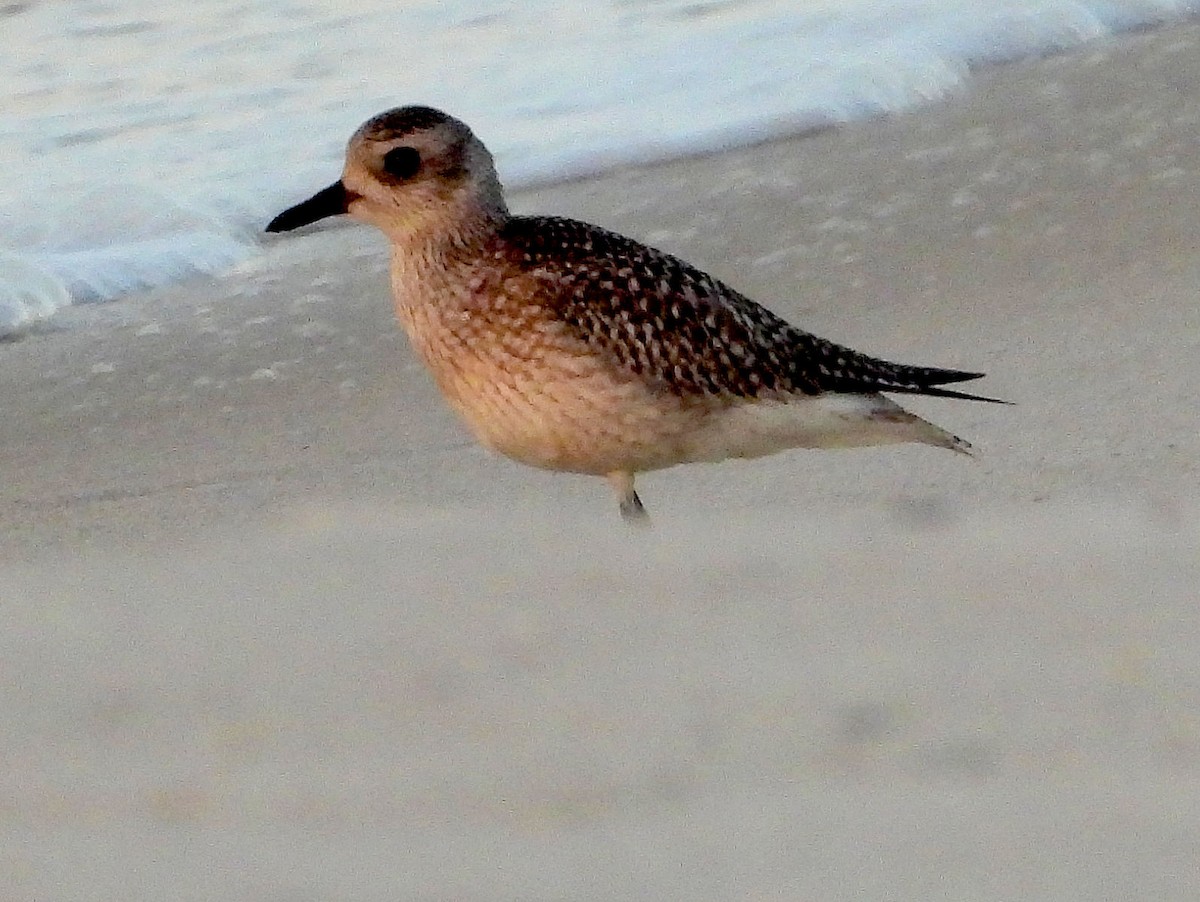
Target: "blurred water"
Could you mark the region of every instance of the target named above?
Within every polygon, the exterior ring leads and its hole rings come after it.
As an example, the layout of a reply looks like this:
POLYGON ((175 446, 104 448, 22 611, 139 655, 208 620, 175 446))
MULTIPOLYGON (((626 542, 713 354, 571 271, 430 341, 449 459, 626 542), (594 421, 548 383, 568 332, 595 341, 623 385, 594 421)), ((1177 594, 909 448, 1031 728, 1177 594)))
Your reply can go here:
POLYGON ((11 0, 0 7, 0 78, 4 99, 0 149, 0 334, 19 329, 72 300, 106 299, 202 271, 218 271, 256 252, 259 228, 271 214, 326 183, 339 170, 344 141, 363 118, 390 106, 420 102, 442 107, 470 123, 495 152, 502 177, 510 187, 645 160, 745 143, 829 122, 894 111, 944 94, 962 83, 970 66, 1065 47, 1115 31, 1195 12, 1198 0, 1032 0, 1005 3, 983 0, 623 0, 596 3, 359 0, 354 6, 315 0, 197 0, 187 3, 140 0, 11 0))

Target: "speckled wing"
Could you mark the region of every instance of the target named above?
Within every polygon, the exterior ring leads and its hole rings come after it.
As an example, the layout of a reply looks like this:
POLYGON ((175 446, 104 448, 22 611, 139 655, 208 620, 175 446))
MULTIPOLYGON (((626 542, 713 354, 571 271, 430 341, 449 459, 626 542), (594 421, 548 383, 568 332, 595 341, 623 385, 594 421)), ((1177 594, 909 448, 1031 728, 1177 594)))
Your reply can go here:
POLYGON ((622 365, 679 396, 710 395, 750 399, 795 394, 898 392, 993 400, 934 387, 939 384, 979 378, 982 374, 894 364, 867 356, 799 330, 765 308, 677 258, 620 235, 575 220, 546 217, 515 217, 507 224, 502 236, 514 261, 542 277, 560 318, 588 344, 604 351, 622 365))

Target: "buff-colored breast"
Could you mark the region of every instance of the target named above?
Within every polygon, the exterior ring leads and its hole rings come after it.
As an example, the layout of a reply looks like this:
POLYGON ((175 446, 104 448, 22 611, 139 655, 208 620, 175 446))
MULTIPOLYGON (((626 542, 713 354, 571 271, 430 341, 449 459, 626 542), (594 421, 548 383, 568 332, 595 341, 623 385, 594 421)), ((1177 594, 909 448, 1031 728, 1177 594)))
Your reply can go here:
POLYGON ((396 313, 418 356, 430 371, 443 395, 483 445, 521 462, 544 468, 600 475, 619 470, 652 470, 679 462, 682 443, 704 414, 654 390, 635 375, 584 344, 538 300, 539 285, 532 277, 488 272, 441 274, 445 271, 414 267, 411 256, 393 259, 392 276, 396 313))

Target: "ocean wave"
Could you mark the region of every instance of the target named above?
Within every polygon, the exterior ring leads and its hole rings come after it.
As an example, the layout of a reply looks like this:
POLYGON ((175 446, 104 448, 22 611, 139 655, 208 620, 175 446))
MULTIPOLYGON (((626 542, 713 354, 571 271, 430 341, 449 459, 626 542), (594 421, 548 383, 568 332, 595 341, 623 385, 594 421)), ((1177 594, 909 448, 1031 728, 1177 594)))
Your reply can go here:
POLYGON ((0 75, 13 85, 14 125, 0 130, 0 239, 5 247, 0 284, 0 333, 21 330, 69 302, 103 300, 231 266, 255 252, 268 216, 336 177, 345 139, 363 118, 388 106, 418 101, 442 106, 469 122, 494 151, 502 177, 511 189, 596 172, 610 167, 732 147, 825 125, 908 109, 960 89, 974 67, 1068 48, 1108 34, 1196 13, 1199 0, 1028 0, 1000 5, 988 0, 781 0, 629 3, 600 8, 588 4, 500 3, 485 17, 468 1, 397 5, 388 0, 365 0, 353 16, 320 9, 277 15, 276 0, 263 3, 261 16, 232 15, 229 0, 186 6, 133 0, 92 10, 64 29, 61 4, 34 4, 7 18, 0 44, 0 75), (1 52, 8 45, 37 49, 47 61, 74 58, 77 67, 39 67, 27 54, 1 52), (395 53, 396 35, 405 35, 404 54, 395 53), (126 63, 114 70, 111 60, 122 52, 126 63))

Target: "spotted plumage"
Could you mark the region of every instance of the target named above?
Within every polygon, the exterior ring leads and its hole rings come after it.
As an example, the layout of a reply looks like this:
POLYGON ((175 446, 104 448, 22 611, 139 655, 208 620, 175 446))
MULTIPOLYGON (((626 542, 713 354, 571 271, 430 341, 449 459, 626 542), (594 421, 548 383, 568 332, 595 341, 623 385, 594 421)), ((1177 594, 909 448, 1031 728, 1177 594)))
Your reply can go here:
POLYGON ((342 180, 274 219, 268 231, 285 231, 340 212, 380 227, 392 242, 392 284, 398 318, 445 396, 483 444, 522 462, 546 468, 606 476, 618 492, 622 515, 634 520, 645 515, 633 485, 635 473, 682 463, 758 456, 794 447, 827 448, 914 441, 966 452, 967 443, 899 407, 880 392, 992 400, 940 387, 980 377, 979 373, 902 365, 871 357, 797 329, 770 311, 678 258, 592 225, 563 218, 510 216, 488 151, 463 123, 429 107, 405 107, 383 113, 364 124, 350 141, 342 180))
POLYGON ((990 400, 937 387, 942 384, 981 378, 979 373, 901 365, 873 358, 798 329, 726 285, 673 256, 620 235, 583 222, 555 217, 511 217, 498 234, 501 249, 493 253, 508 266, 529 268, 546 281, 545 296, 559 314, 585 340, 630 369, 678 395, 704 394, 756 399, 794 394, 817 395, 826 392, 895 392, 990 400))

